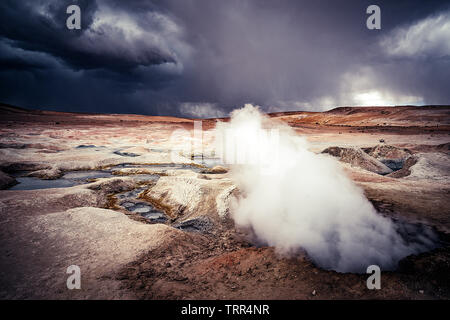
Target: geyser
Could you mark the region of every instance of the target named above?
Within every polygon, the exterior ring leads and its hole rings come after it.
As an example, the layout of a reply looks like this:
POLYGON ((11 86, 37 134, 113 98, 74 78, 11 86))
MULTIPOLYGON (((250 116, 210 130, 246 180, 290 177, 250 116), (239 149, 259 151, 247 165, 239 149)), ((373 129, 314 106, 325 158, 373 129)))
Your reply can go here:
POLYGON ((216 130, 217 148, 225 163, 230 164, 232 176, 242 192, 242 197, 231 206, 231 213, 237 225, 251 229, 259 241, 276 248, 283 253, 294 253, 302 247, 319 267, 344 272, 365 272, 367 267, 374 264, 380 266, 381 270, 393 270, 400 259, 408 255, 425 251, 431 243, 406 244, 398 233, 392 220, 379 215, 360 189, 346 176, 339 163, 329 156, 309 151, 306 139, 297 135, 289 126, 269 118, 261 113, 258 108, 247 104, 244 108, 234 111, 229 122, 218 123, 216 130))

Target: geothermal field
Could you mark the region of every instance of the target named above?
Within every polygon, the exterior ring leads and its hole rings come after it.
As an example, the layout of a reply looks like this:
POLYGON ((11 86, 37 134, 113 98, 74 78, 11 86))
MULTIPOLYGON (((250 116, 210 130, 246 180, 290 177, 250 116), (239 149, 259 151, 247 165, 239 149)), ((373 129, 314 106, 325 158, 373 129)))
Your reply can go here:
POLYGON ((0 110, 0 299, 450 299, 450 106, 342 107, 325 112, 288 112, 264 114, 250 104, 233 112, 230 118, 196 119, 118 114, 91 114, 28 110, 2 104, 0 110), (368 290, 366 269, 372 264, 381 268, 381 289, 368 290), (81 290, 67 290, 68 266, 78 266, 81 273, 81 290))

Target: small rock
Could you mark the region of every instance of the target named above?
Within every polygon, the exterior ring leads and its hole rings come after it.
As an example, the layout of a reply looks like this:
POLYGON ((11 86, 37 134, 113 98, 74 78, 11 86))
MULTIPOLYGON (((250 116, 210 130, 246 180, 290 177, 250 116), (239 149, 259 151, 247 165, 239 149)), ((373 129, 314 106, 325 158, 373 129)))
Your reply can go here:
POLYGON ((420 294, 424 294, 424 290, 419 290, 419 292, 420 294))
POLYGON ((313 296, 317 295, 316 294, 316 290, 313 290, 312 293, 313 296))
POLYGON ((202 170, 201 173, 208 174, 223 174, 228 172, 228 169, 222 166, 214 166, 213 168, 202 170))
POLYGON ((12 177, 8 175, 1 171, 0 172, 0 189, 6 189, 18 183, 17 182, 13 177, 12 177))
POLYGON ((62 174, 61 170, 60 170, 57 168, 54 168, 50 169, 45 169, 31 172, 26 176, 32 177, 36 177, 40 179, 47 180, 51 180, 58 179, 62 174))

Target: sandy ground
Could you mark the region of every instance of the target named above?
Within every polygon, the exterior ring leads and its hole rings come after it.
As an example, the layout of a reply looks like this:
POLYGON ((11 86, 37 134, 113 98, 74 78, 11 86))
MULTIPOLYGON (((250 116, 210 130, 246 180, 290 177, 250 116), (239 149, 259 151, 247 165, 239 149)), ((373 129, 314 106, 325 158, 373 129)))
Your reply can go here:
MULTIPOLYGON (((366 286, 367 275, 332 272, 317 268, 304 253, 289 257, 282 256, 269 247, 255 247, 243 230, 236 230, 229 213, 230 200, 239 194, 226 168, 207 169, 196 161, 182 136, 172 134, 177 130, 192 130, 195 122, 190 119, 128 115, 73 114, 41 111, 29 111, 2 105, 0 113, 0 231, 0 299, 7 299, 360 299, 448 299, 450 295, 450 251, 448 246, 402 260, 397 271, 382 273, 382 290, 368 290, 366 286), (50 189, 18 190, 14 188, 15 181, 26 177, 46 182, 60 181, 68 172, 114 170, 112 175, 90 179, 81 184, 50 189), (68 291, 66 267, 77 264, 81 269, 82 289, 68 291), (146 203, 165 213, 167 219, 156 224, 140 215, 139 206, 146 203), (122 206, 121 194, 137 191, 132 203, 137 209, 133 213, 122 206), (135 179, 147 174, 149 179, 135 179)), ((349 176, 358 184, 381 214, 411 222, 419 222, 434 228, 443 241, 449 242, 450 226, 450 107, 383 107, 377 108, 340 108, 324 113, 299 112, 271 114, 271 116, 287 123, 310 142, 311 150, 318 153, 325 151, 340 160, 349 176), (386 164, 401 163, 401 170, 391 170, 386 164)), ((210 132, 218 119, 204 119, 202 123, 206 150, 212 138, 210 132)))

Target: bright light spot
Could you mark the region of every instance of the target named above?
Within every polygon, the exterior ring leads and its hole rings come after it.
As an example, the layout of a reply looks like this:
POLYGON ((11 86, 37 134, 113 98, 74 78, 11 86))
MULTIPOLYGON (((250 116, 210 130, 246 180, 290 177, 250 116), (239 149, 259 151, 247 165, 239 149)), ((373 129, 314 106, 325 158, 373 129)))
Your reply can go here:
POLYGON ((362 106, 384 106, 407 105, 420 105, 424 104, 422 98, 417 96, 402 96, 393 95, 374 90, 374 91, 363 92, 354 94, 353 99, 355 105, 362 106))

